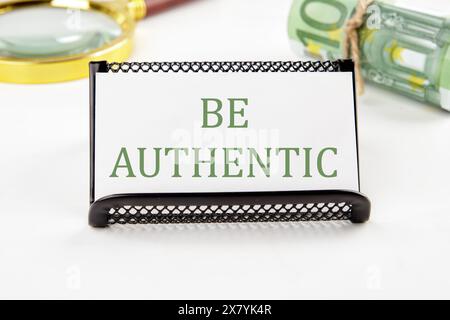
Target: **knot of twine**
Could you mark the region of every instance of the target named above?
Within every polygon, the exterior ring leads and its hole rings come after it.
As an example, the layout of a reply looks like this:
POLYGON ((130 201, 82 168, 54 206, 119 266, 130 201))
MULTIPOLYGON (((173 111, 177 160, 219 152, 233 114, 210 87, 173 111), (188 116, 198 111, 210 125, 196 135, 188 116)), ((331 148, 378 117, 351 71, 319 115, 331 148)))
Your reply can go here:
POLYGON ((343 49, 345 58, 352 58, 354 62, 355 66, 355 75, 357 91, 358 95, 362 95, 364 92, 364 81, 362 77, 361 70, 361 66, 359 44, 359 40, 358 31, 360 27, 364 24, 364 17, 366 13, 368 8, 375 0, 360 0, 357 5, 355 13, 352 18, 347 21, 345 31, 345 39, 343 49))

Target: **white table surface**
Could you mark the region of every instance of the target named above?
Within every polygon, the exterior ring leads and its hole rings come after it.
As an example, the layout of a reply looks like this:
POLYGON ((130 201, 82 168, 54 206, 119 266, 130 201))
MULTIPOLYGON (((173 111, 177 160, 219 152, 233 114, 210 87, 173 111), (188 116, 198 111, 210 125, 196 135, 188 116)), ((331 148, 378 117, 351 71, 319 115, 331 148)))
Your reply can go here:
MULTIPOLYGON (((359 104, 359 131, 362 190, 372 201, 372 217, 369 223, 357 226, 345 223, 316 223, 294 224, 169 226, 141 226, 94 229, 87 226, 89 184, 88 103, 88 80, 49 85, 0 85, 0 298, 267 298, 450 298, 450 114, 370 86, 359 104)), ((283 60, 298 59, 289 48, 286 27, 290 1, 248 0, 204 0, 141 22, 136 30, 136 47, 131 60, 283 60)))

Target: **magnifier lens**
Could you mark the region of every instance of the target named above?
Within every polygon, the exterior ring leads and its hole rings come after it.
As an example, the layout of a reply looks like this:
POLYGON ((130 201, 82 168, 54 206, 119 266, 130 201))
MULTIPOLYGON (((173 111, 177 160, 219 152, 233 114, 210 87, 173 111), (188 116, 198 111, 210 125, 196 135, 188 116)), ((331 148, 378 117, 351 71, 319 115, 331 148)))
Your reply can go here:
POLYGON ((18 58, 38 58, 66 56, 88 52, 103 46, 121 36, 122 30, 118 23, 108 15, 99 11, 58 8, 50 7, 35 6, 17 9, 0 15, 0 56, 18 58))

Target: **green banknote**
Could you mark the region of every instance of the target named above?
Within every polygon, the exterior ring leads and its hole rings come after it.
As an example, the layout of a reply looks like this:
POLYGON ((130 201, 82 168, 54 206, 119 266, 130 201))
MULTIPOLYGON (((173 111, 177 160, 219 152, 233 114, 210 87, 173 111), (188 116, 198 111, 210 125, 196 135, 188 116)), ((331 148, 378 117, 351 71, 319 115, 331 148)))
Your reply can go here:
MULTIPOLYGON (((368 8, 365 23, 360 30, 360 51, 364 78, 389 89, 406 95, 418 100, 431 103, 450 111, 450 0, 377 0, 368 8)), ((289 17, 288 31, 293 48, 301 55, 308 55, 323 60, 342 58, 346 21, 354 15, 358 0, 294 0, 289 17)))

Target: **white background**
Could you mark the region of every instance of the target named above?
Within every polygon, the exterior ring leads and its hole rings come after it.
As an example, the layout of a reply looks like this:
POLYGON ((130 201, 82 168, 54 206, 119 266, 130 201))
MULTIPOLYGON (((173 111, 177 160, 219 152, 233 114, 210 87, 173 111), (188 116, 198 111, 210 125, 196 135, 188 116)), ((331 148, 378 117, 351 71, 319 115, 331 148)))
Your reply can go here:
MULTIPOLYGON (((260 225, 162 226, 117 227, 97 230, 87 226, 89 184, 88 127, 88 80, 61 84, 28 86, 0 84, 0 298, 362 298, 450 298, 450 114, 371 86, 359 105, 359 125, 362 189, 372 200, 372 217, 369 223, 357 226, 344 223, 319 223, 260 225)), ((290 1, 256 0, 204 0, 141 22, 137 28, 136 47, 132 60, 277 60, 296 59, 289 48, 286 27, 290 1)))

